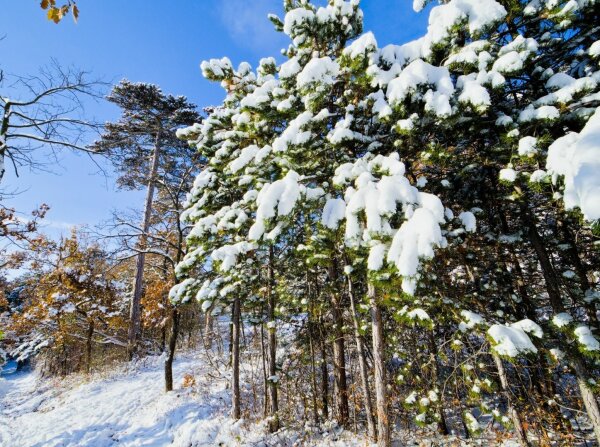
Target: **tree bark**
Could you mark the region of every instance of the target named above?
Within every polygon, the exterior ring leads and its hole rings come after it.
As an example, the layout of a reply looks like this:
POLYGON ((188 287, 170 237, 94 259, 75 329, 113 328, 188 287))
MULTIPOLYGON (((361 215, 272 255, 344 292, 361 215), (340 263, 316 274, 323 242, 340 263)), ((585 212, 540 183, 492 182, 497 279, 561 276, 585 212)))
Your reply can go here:
MULTIPOLYGON (((523 219, 527 227, 529 239, 535 251, 541 267, 545 281, 550 303, 554 313, 561 313, 565 311, 564 303, 562 300, 558 281, 556 273, 550 261, 550 257, 547 251, 543 241, 538 231, 534 217, 529 209, 526 205, 522 205, 521 209, 523 219)), ((600 446, 600 409, 597 401, 587 382, 588 376, 581 354, 577 351, 565 346, 564 340, 559 338, 560 346, 567 352, 569 352, 569 360, 575 372, 578 384, 587 414, 593 427, 596 440, 600 446)))
POLYGON ((363 389, 363 400, 365 407, 367 422, 367 426, 369 437, 374 440, 378 439, 375 424, 375 420, 373 412, 372 401, 369 388, 368 377, 368 370, 363 340, 360 331, 360 325, 356 308, 353 286, 351 278, 348 275, 348 291, 351 307, 354 329, 354 333, 358 356, 359 364, 359 368, 361 380, 361 384, 363 389))
POLYGON ((370 302, 372 321, 373 355, 375 374, 375 383, 378 430, 377 445, 380 447, 391 447, 390 434, 390 425, 388 411, 386 373, 384 353, 384 347, 383 324, 381 310, 377 302, 374 284, 368 283, 368 295, 370 302))
POLYGON ((322 405, 322 413, 325 420, 329 418, 329 376, 327 364, 327 357, 326 346, 322 336, 320 341, 321 359, 321 383, 322 405))
POLYGON ((172 326, 171 331, 168 342, 168 351, 167 356, 165 360, 165 388, 166 392, 173 391, 173 375, 172 368, 176 347, 179 331, 180 315, 177 308, 173 308, 171 315, 172 326))
POLYGON ((275 321, 275 313, 276 301, 275 294, 273 290, 274 284, 273 253, 273 247, 269 248, 269 257, 267 281, 268 320, 269 324, 268 331, 269 367, 269 375, 268 384, 270 409, 269 420, 269 431, 272 433, 278 430, 280 425, 278 410, 278 395, 277 382, 273 379, 277 376, 276 363, 276 353, 277 343, 275 321))
MULTIPOLYGON (((436 344, 434 331, 433 329, 429 331, 429 340, 430 356, 433 367, 433 380, 440 389, 443 389, 443 385, 440 379, 440 365, 439 358, 437 354, 438 350, 436 344)), ((438 426, 438 431, 443 435, 449 435, 450 431, 446 421, 444 403, 444 397, 442 393, 437 404, 440 416, 440 420, 438 426)))
POLYGON ((86 341, 86 373, 89 374, 91 369, 92 347, 92 339, 94 332, 94 324, 93 320, 88 320, 88 327, 86 341))
POLYGON ((600 445, 600 412, 596 398, 593 392, 590 388, 588 381, 589 377, 583 364, 579 359, 574 358, 571 362, 575 371, 578 385, 585 408, 592 424, 597 443, 600 445))
POLYGON ((515 435, 520 446, 525 447, 529 447, 530 445, 527 439, 526 433, 523 427, 520 415, 514 406, 510 393, 511 393, 507 375, 501 358, 496 353, 492 353, 496 366, 498 372, 503 393, 507 403, 507 409, 514 428, 515 435))
POLYGON ((261 359, 262 363, 263 383, 265 396, 264 397, 263 415, 265 418, 268 417, 269 408, 268 385, 268 381, 266 361, 267 354, 266 352, 264 330, 264 323, 262 323, 260 328, 261 342, 261 359))
POLYGON ((153 203, 155 184, 155 180, 158 170, 160 155, 160 131, 156 137, 155 145, 151 165, 151 171, 148 178, 147 191, 145 202, 142 226, 142 233, 139 240, 139 251, 136 262, 136 272, 133 287, 133 294, 130 307, 130 321, 128 335, 128 354, 130 359, 133 359, 137 346, 141 323, 141 311, 140 306, 143 287, 143 273, 145 262, 145 251, 147 244, 147 234, 149 230, 153 203))
MULTIPOLYGON (((338 424, 343 427, 347 426, 349 418, 348 390, 347 383, 345 357, 345 342, 343 330, 343 319, 341 309, 341 295, 337 290, 333 290, 330 295, 331 297, 334 339, 333 344, 333 367, 335 388, 337 407, 337 414, 338 424)), ((329 278, 332 285, 337 284, 338 274, 336 262, 335 259, 329 270, 329 278)))
POLYGON ((5 105, 1 124, 0 125, 0 183, 2 182, 5 172, 6 168, 5 163, 7 146, 6 141, 8 130, 10 111, 11 107, 11 103, 7 102, 5 105))
POLYGON ((309 345, 311 361, 311 381, 312 401, 313 419, 315 424, 318 424, 319 420, 317 400, 317 390, 316 367, 315 356, 314 343, 314 339, 313 322, 309 322, 309 345))
POLYGON ((235 420, 240 419, 241 415, 240 380, 239 382, 240 362, 240 319, 241 309, 240 298, 236 297, 233 302, 232 323, 232 338, 231 342, 232 348, 232 387, 233 397, 232 416, 235 420))

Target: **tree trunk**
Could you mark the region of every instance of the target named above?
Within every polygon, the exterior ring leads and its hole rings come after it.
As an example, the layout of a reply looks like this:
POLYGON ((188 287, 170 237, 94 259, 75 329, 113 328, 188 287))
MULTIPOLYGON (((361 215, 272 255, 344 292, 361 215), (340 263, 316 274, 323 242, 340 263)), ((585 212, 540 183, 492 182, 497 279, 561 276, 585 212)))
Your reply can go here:
POLYGON ((6 170, 5 163, 7 146, 6 141, 8 130, 10 111, 11 105, 9 101, 5 105, 2 120, 0 127, 0 184, 2 181, 6 170))
POLYGON ((212 347, 212 343, 214 331, 214 321, 211 314, 211 309, 208 309, 205 314, 204 330, 204 334, 203 343, 206 349, 210 349, 212 347))
POLYGON ((233 394, 232 409, 232 417, 236 420, 240 419, 241 415, 240 380, 239 382, 240 360, 240 319, 241 309, 240 298, 236 297, 233 302, 232 323, 232 338, 230 342, 232 346, 231 354, 232 370, 232 390, 233 394))
POLYGON ((314 323, 309 321, 309 345, 311 361, 311 383, 313 415, 314 424, 318 424, 319 420, 318 412, 317 397, 317 387, 316 370, 316 366, 314 344, 314 323))
POLYGON ((268 316, 269 325, 268 330, 269 368, 269 375, 268 384, 270 409, 269 420, 269 431, 272 433, 279 430, 278 399, 278 384, 274 377, 277 377, 276 362, 276 351, 277 343, 275 321, 275 311, 276 303, 275 294, 273 290, 274 282, 273 257, 273 247, 269 248, 269 256, 267 286, 268 316))
POLYGON ((268 389, 268 380, 266 362, 266 357, 267 357, 265 344, 264 329, 264 323, 262 323, 260 328, 261 340, 261 358, 262 362, 263 382, 265 396, 264 397, 263 417, 268 417, 269 406, 268 389))
POLYGON ((165 390, 168 392, 173 390, 173 375, 172 368, 176 347, 179 331, 180 315, 177 308, 172 308, 172 326, 171 331, 168 342, 168 350, 167 357, 165 360, 165 390))
POLYGON ((143 287, 143 273, 145 262, 145 251, 147 247, 147 234, 149 230, 153 203, 155 179, 157 175, 160 155, 160 147, 159 143, 160 137, 160 133, 158 133, 156 138, 151 165, 151 171, 148 178, 147 191, 145 202, 142 226, 142 233, 139 240, 139 251, 136 262, 136 271, 133 288, 133 294, 130 307, 130 319, 128 335, 128 354, 130 359, 133 359, 137 346, 141 323, 141 311, 140 306, 143 287))
POLYGON ((359 368, 361 380, 361 384, 363 389, 363 399, 366 414, 368 434, 371 439, 376 440, 377 436, 374 417, 371 397, 369 388, 368 377, 368 370, 363 340, 360 331, 360 324, 358 319, 352 282, 351 278, 348 275, 348 291, 351 307, 354 329, 354 333, 358 356, 359 364, 359 368))
POLYGON ((89 374, 91 369, 92 347, 92 339, 94 332, 94 323, 91 319, 88 322, 88 327, 86 341, 86 373, 89 374))
MULTIPOLYGON (((550 258, 543 241, 538 232, 534 217, 529 209, 523 204, 521 208, 523 218, 528 229, 528 236, 538 258, 546 284, 546 288, 554 314, 565 312, 565 307, 562 300, 558 281, 556 273, 550 261, 550 258)), ((600 446, 600 410, 598 403, 589 387, 587 382, 588 376, 584 363, 579 352, 568 347, 560 337, 559 339, 560 346, 566 351, 570 353, 569 360, 575 372, 588 417, 593 427, 596 439, 600 446)))
POLYGON ((390 434, 390 425, 388 411, 386 373, 384 353, 383 324, 381 310, 377 302, 375 288, 370 282, 368 285, 368 294, 370 302, 372 321, 373 355, 375 374, 375 383, 378 430, 377 445, 380 447, 391 447, 390 434))
POLYGON ((575 358, 571 362, 575 371, 582 399, 588 415, 592 424, 597 443, 600 445, 600 413, 597 400, 593 392, 590 388, 588 381, 589 377, 583 364, 579 359, 575 358))
POLYGON ((321 338, 320 344, 321 356, 321 383, 322 405, 322 409, 323 419, 327 420, 329 416, 329 376, 327 364, 327 357, 326 346, 322 336, 321 338))
MULTIPOLYGON (((343 320, 341 308, 341 296, 338 290, 332 290, 331 295, 334 340, 333 343, 333 368, 336 398, 338 424, 343 427, 347 426, 349 418, 349 414, 348 391, 346 374, 345 353, 345 342, 343 330, 343 320)), ((330 265, 329 274, 330 283, 334 286, 337 282, 338 276, 336 260, 330 265)))
MULTIPOLYGON (((433 330, 429 330, 429 341, 430 357, 433 368, 433 379, 439 389, 443 390, 444 389, 442 381, 440 379, 440 365, 439 358, 437 354, 437 348, 435 340, 435 335, 433 330)), ((437 404, 440 416, 440 420, 438 426, 438 431, 443 435, 449 435, 450 432, 446 421, 444 403, 444 397, 443 394, 439 397, 437 404)))
POLYGON ((514 428, 515 435, 520 446, 525 447, 530 447, 521 419, 521 418, 512 401, 510 387, 504 366, 500 357, 496 354, 492 352, 493 357, 497 368, 503 393, 507 403, 507 409, 514 428))

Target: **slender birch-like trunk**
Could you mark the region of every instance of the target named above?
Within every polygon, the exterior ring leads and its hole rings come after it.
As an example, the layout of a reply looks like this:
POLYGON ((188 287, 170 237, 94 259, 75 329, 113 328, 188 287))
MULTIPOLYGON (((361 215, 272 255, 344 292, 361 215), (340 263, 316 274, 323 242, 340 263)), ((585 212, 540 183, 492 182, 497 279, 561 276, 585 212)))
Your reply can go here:
POLYGON ((521 447, 529 447, 530 445, 527 439, 526 433, 524 429, 520 415, 512 401, 508 379, 502 360, 498 355, 492 352, 492 356, 494 359, 500 380, 502 391, 507 403, 507 409, 514 428, 514 431, 517 441, 521 447))
POLYGON ((350 277, 348 277, 348 292, 350 300, 353 321, 355 342, 357 349, 359 364, 359 368, 361 380, 361 384, 363 389, 363 399, 366 414, 368 434, 371 439, 376 440, 377 436, 375 424, 375 420, 373 412, 372 401, 369 388, 368 375, 368 370, 364 345, 362 337, 360 333, 360 324, 358 318, 352 281, 350 277))
POLYGON ((149 230, 152 211, 156 174, 157 176, 160 156, 160 131, 156 137, 154 149, 151 164, 151 170, 148 178, 147 191, 145 202, 142 226, 142 233, 139 239, 139 251, 136 262, 136 271, 133 288, 133 294, 130 307, 130 319, 128 335, 128 354, 130 359, 132 359, 136 350, 141 324, 141 311, 140 306, 143 287, 143 273, 145 262, 145 251, 147 247, 147 234, 149 230))
POLYGON ((377 445, 380 447, 391 447, 390 434, 390 425, 388 409, 386 373, 384 351, 384 337, 383 324, 381 310, 377 301, 375 286, 369 282, 368 287, 368 295, 370 303, 372 320, 373 356, 375 375, 376 408, 377 412, 377 445))

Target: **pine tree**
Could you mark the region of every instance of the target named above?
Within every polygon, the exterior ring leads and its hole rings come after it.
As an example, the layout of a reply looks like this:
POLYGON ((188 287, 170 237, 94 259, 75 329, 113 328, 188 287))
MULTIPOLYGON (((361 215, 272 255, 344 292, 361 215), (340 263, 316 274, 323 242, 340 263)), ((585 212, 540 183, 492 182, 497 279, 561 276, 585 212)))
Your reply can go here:
POLYGON ((143 273, 154 199, 155 189, 161 189, 161 179, 168 180, 167 173, 184 169, 189 160, 194 160, 193 151, 178 139, 175 134, 177 129, 200 120, 193 104, 189 103, 185 97, 166 95, 155 85, 123 81, 115 87, 107 99, 122 109, 121 119, 114 123, 106 123, 105 130, 100 139, 92 147, 95 151, 107 154, 113 162, 120 176, 118 180, 119 186, 128 189, 146 188, 146 193, 138 249, 137 262, 130 311, 130 323, 128 341, 130 358, 134 354, 139 336, 140 324, 140 305, 143 289, 143 273))
MULTIPOLYGON (((320 308, 330 320, 338 422, 343 426, 348 421, 345 321, 352 320, 357 350, 362 351, 362 335, 371 332, 378 433, 368 428, 381 446, 390 445, 392 422, 390 399, 408 407, 421 427, 436 421, 442 434, 449 431, 444 413, 450 398, 460 399, 465 436, 474 436, 482 429, 470 409, 476 406, 512 429, 520 445, 529 445, 523 399, 538 403, 548 391, 525 389, 510 378, 525 374, 552 384, 552 356, 568 361, 575 373, 586 410, 597 432, 598 405, 588 379, 594 370, 598 342, 591 329, 597 324, 596 289, 592 276, 594 233, 597 229, 597 140, 598 32, 593 24, 598 12, 595 3, 552 2, 450 1, 432 9, 426 35, 404 45, 379 48, 372 33, 362 33, 362 14, 356 1, 332 0, 324 7, 286 0, 284 20, 271 15, 273 24, 293 40, 283 54, 289 59, 277 67, 272 59, 263 59, 256 74, 244 63, 235 71, 227 58, 203 63, 204 75, 221 83, 229 93, 225 103, 211 114, 203 126, 186 131, 208 162, 208 168, 198 176, 187 215, 194 226, 188 242, 197 247, 181 265, 188 278, 176 289, 189 299, 196 294, 210 308, 216 298, 235 305, 234 324, 241 304, 235 290, 242 284, 250 291, 264 285, 273 352, 275 319, 285 320, 286 314, 275 315, 273 299, 286 304, 288 312, 309 311, 308 326, 314 328, 320 308), (194 278, 193 272, 205 267, 206 283, 194 278), (364 309, 371 311, 371 329, 365 329, 364 309), (499 397, 506 403, 506 417, 496 408, 499 397), (267 274, 255 274, 254 263, 263 264, 267 274), (456 384, 453 392, 439 386, 447 380, 456 384), (308 273, 291 266, 308 265, 308 273)), ((361 364, 361 382, 368 413, 370 397, 368 370, 361 364)), ((271 383, 271 417, 277 418, 276 384, 271 383)), ((271 354, 271 375, 277 367, 271 354)), ((312 389, 317 386, 312 366, 312 389)), ((419 10, 426 2, 414 2, 419 10)))

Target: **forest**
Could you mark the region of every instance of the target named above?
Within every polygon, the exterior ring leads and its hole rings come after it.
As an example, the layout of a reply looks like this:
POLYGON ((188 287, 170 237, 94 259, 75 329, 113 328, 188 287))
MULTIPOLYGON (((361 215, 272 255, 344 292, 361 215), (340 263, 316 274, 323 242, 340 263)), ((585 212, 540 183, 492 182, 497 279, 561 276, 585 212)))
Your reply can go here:
MULTIPOLYGON (((413 0, 410 13, 426 17, 417 37, 380 46, 377 34, 365 26, 370 0, 284 0, 265 20, 286 45, 279 54, 264 54, 257 64, 233 63, 231 55, 199 61, 201 75, 220 88, 220 102, 198 103, 144 80, 107 81, 93 72, 54 61, 37 74, 16 74, 0 60, 0 443, 6 447, 113 446, 578 446, 600 446, 600 0, 413 0), (129 191, 136 202, 128 212, 108 210, 103 225, 74 226, 58 235, 44 230, 53 205, 45 203, 43 181, 33 188, 39 204, 34 210, 11 206, 22 171, 39 172, 66 153, 79 153, 79 163, 96 163, 116 191, 129 191), (113 119, 102 123, 89 115, 90 100, 118 111, 113 119)), ((58 0, 36 2, 35 14, 25 18, 33 26, 86 28, 86 2, 58 0)))

